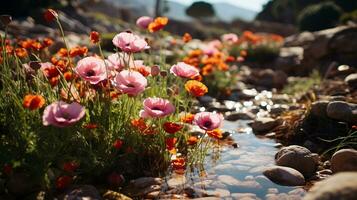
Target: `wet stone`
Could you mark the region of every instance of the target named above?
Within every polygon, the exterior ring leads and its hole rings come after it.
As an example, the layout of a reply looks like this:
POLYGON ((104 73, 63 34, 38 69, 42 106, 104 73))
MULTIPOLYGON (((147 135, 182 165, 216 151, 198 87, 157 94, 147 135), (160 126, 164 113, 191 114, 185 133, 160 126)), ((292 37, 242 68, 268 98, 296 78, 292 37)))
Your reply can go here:
POLYGON ((258 134, 263 133, 269 132, 270 131, 276 127, 281 123, 279 120, 276 120, 272 118, 263 117, 255 120, 251 125, 252 128, 254 133, 258 134))
POLYGON ((130 183, 133 184, 134 187, 142 188, 152 185, 157 185, 162 184, 162 180, 161 178, 149 177, 141 177, 143 178, 139 178, 131 181, 130 183))
POLYGON ((256 194, 250 193, 232 193, 231 196, 232 196, 234 200, 258 200, 261 199, 257 197, 256 194))
POLYGON ((129 197, 126 196, 126 195, 113 191, 109 190, 108 191, 104 193, 103 198, 107 200, 133 200, 129 197))
POLYGON ((228 121, 247 120, 252 120, 256 117, 255 116, 253 113, 247 112, 235 112, 233 113, 228 113, 226 117, 224 118, 228 121))
POLYGON ((87 200, 100 200, 102 199, 98 191, 94 186, 88 185, 82 185, 80 186, 75 186, 72 188, 66 191, 63 197, 63 199, 70 199, 87 200))
POLYGON ((334 173, 338 172, 347 171, 357 171, 357 150, 351 149, 342 149, 333 154, 333 155, 331 159, 331 169, 334 173))
POLYGON ((335 102, 330 102, 327 107, 327 115, 332 119, 338 120, 339 121, 348 122, 353 124, 357 123, 357 104, 347 103, 343 101, 333 101, 335 102))
POLYGON ((306 177, 312 176, 315 172, 317 168, 318 162, 318 156, 319 155, 311 153, 307 148, 296 145, 292 145, 290 146, 284 147, 277 152, 275 156, 276 161, 277 165, 283 166, 290 167, 297 170, 303 174, 306 177))
POLYGON ((303 175, 298 171, 292 168, 287 167, 275 166, 276 167, 271 167, 266 169, 263 173, 265 176, 274 182, 281 185, 292 186, 296 186, 303 185, 305 184, 305 180, 303 175))
POLYGON ((335 200, 339 199, 352 200, 357 199, 357 173, 355 172, 340 172, 335 175, 331 176, 331 177, 320 182, 318 182, 312 187, 304 198, 304 200, 315 200, 319 199, 324 200, 335 200))
POLYGON ((167 181, 167 184, 169 188, 175 188, 184 186, 186 183, 186 177, 184 176, 176 176, 172 178, 167 181))

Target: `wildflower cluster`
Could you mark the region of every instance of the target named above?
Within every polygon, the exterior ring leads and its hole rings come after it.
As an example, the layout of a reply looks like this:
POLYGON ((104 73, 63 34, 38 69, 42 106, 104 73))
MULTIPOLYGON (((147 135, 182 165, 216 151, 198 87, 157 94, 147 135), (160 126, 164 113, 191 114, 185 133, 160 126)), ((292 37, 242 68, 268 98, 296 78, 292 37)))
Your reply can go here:
MULTIPOLYGON (((134 33, 126 31, 116 35, 112 41, 117 50, 105 56, 102 52, 100 34, 92 31, 89 36, 92 43, 98 45, 100 55, 90 52, 86 46, 77 46, 69 48, 63 35, 65 46, 52 54, 46 49, 54 42, 50 39, 36 40, 27 39, 17 42, 18 46, 13 47, 10 40, 2 37, 0 82, 1 136, 1 164, 4 168, 2 175, 7 177, 19 172, 32 172, 29 176, 36 176, 45 187, 63 190, 73 183, 89 180, 104 179, 110 186, 118 186, 125 181, 124 176, 129 178, 139 176, 145 170, 151 170, 153 174, 163 172, 170 164, 174 170, 185 170, 189 154, 186 154, 188 147, 197 153, 204 137, 199 138, 188 133, 189 126, 196 125, 208 135, 217 139, 221 138, 220 132, 215 130, 221 125, 223 118, 221 114, 206 112, 198 113, 194 115, 189 113, 192 98, 202 96, 208 92, 207 86, 200 81, 200 70, 192 65, 182 62, 170 66, 163 62, 156 63, 146 60, 135 60, 151 48, 149 42, 144 38, 134 33), (16 53, 17 48, 27 52, 26 56, 16 53)), ((152 32, 160 31, 168 22, 167 18, 161 17, 155 19, 139 18, 137 25, 152 32)), ((63 33, 57 13, 53 10, 46 10, 45 17, 48 22, 56 21, 63 33)))

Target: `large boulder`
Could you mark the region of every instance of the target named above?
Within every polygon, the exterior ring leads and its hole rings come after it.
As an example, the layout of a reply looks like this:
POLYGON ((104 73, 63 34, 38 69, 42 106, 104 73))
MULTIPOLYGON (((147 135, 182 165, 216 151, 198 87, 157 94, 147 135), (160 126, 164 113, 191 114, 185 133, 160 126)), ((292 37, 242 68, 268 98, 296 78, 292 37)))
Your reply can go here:
POLYGON ((338 172, 347 171, 357 171, 357 150, 353 149, 342 149, 333 154, 332 158, 331 159, 331 169, 334 173, 338 172))
POLYGON ((277 165, 289 167, 293 168, 297 170, 303 174, 306 178, 311 177, 315 172, 317 168, 318 162, 318 155, 316 154, 311 153, 307 148, 300 146, 296 145, 292 145, 290 146, 284 147, 279 150, 276 154, 275 157, 277 165))
POLYGON ((274 167, 270 167, 264 170, 263 174, 272 181, 278 184, 288 186, 296 186, 303 185, 305 184, 305 180, 303 175, 298 171, 292 168, 279 166, 272 166, 274 167))
POLYGON ((334 102, 330 102, 327 107, 327 116, 333 119, 340 121, 349 122, 347 123, 356 124, 357 122, 357 104, 348 103, 343 101, 332 101, 334 102))
POLYGON ((311 189, 304 198, 304 200, 357 200, 357 172, 344 172, 343 173, 339 173, 328 178, 320 182, 317 182, 311 189))

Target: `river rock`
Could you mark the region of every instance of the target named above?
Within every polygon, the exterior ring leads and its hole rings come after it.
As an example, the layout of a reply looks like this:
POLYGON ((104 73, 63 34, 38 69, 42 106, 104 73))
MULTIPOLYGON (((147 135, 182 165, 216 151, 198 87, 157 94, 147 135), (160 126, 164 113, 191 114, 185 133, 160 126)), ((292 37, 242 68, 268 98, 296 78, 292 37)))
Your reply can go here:
POLYGON ((334 173, 338 172, 347 171, 357 171, 357 151, 353 149, 342 149, 333 154, 332 158, 331 159, 331 169, 334 173))
POLYGON ((275 157, 277 165, 289 167, 293 168, 297 170, 302 173, 305 177, 309 177, 313 175, 315 172, 317 168, 318 162, 318 155, 316 154, 311 153, 307 148, 300 146, 296 145, 292 145, 290 146, 284 147, 279 150, 276 154, 275 157))
POLYGON ((181 175, 178 175, 173 177, 167 181, 167 184, 169 188, 173 188, 182 187, 186 182, 186 177, 181 175))
POLYGON ((270 131, 276 127, 281 123, 280 121, 272 118, 265 117, 261 117, 261 118, 256 119, 251 125, 252 128, 254 133, 258 134, 261 133, 265 133, 270 131))
POLYGON ((311 113, 319 117, 327 117, 327 106, 329 103, 329 101, 315 101, 317 102, 313 102, 311 108, 311 113))
POLYGON ((226 116, 225 119, 229 121, 244 120, 252 120, 256 117, 255 116, 253 113, 249 112, 233 112, 235 113, 231 113, 226 116))
POLYGON ((106 200, 131 200, 133 199, 125 195, 114 191, 109 190, 107 191, 103 194, 103 198, 106 200))
POLYGON ((102 199, 98 191, 94 186, 90 185, 81 185, 77 186, 74 186, 66 191, 62 198, 61 196, 59 199, 68 200, 100 200, 102 199))
POLYGON ((272 181, 278 184, 288 186, 296 186, 303 185, 305 184, 305 180, 303 175, 298 171, 292 168, 288 167, 277 166, 273 166, 266 169, 263 173, 264 175, 272 181))
POLYGON ((140 188, 144 188, 151 185, 158 185, 162 184, 162 180, 161 178, 149 177, 142 177, 131 181, 130 183, 133 184, 134 187, 140 188))
POLYGON ((322 181, 316 183, 307 194, 304 198, 304 200, 335 200, 339 199, 342 200, 353 200, 357 199, 357 172, 343 172, 332 176, 322 181))
POLYGON ((343 101, 333 101, 335 102, 330 102, 327 107, 327 116, 331 118, 340 121, 348 122, 354 124, 356 124, 357 122, 357 104, 348 103, 343 101))
POLYGON ((351 87, 355 89, 357 88, 357 73, 353 73, 353 74, 348 75, 345 79, 344 81, 351 87))
POLYGON ((250 193, 232 193, 231 196, 232 196, 234 200, 259 200, 261 199, 257 197, 256 194, 250 193))

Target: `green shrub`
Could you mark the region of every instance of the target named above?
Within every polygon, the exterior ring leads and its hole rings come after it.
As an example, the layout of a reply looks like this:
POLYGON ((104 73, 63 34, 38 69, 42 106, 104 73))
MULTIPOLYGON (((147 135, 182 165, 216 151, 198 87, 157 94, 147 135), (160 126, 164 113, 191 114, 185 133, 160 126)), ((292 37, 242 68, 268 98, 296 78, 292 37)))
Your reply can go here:
POLYGON ((347 13, 343 14, 340 19, 340 22, 343 23, 347 23, 349 21, 357 22, 357 10, 354 11, 349 13, 347 13))
POLYGON ((335 4, 331 2, 325 2, 327 3, 322 3, 314 5, 311 5, 301 12, 298 18, 298 23, 300 30, 315 31, 316 31, 333 27, 337 24, 342 14, 342 11, 340 7, 339 7, 335 4))

